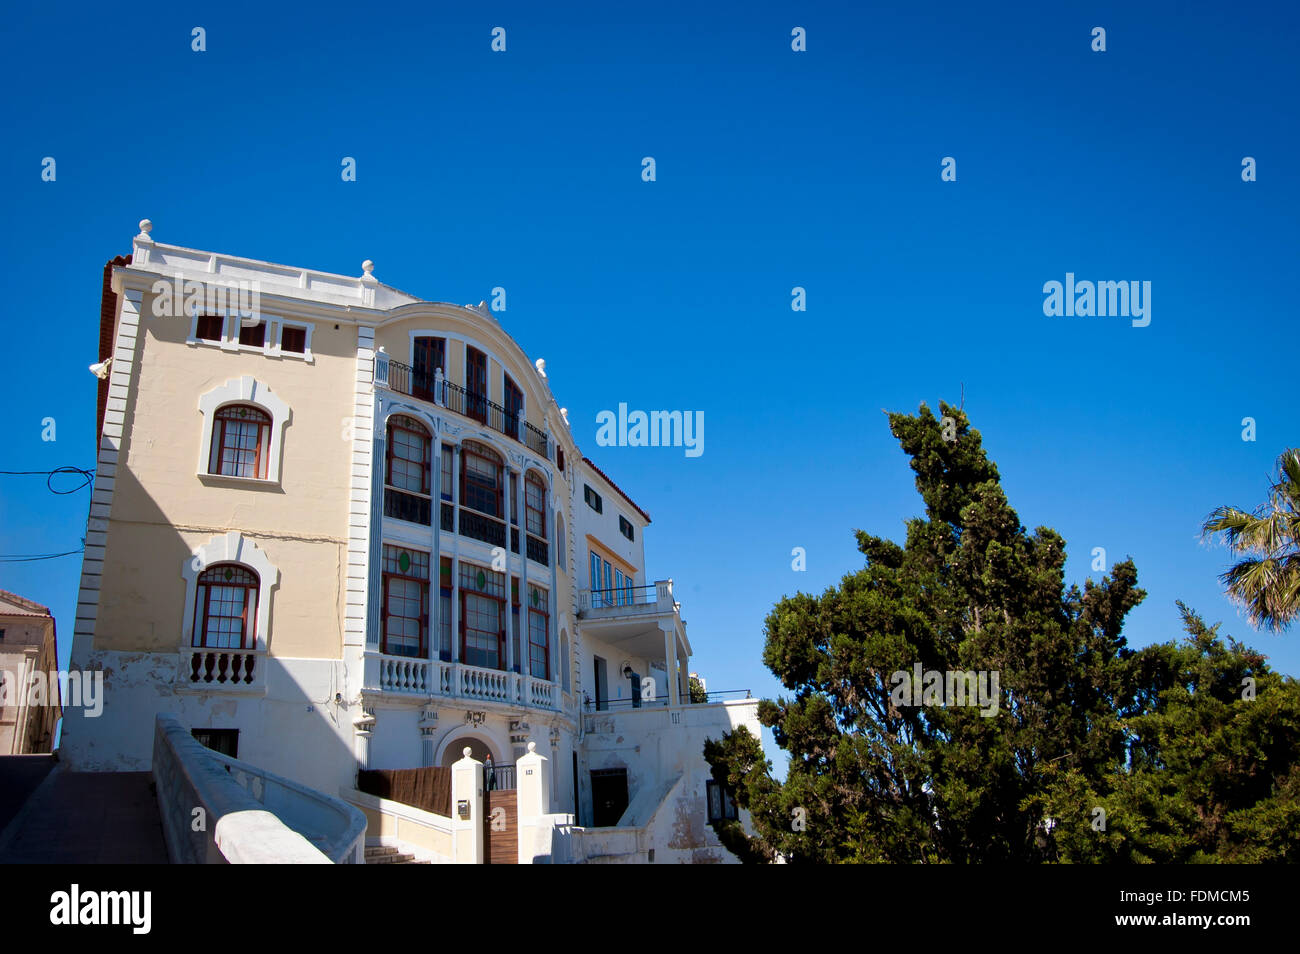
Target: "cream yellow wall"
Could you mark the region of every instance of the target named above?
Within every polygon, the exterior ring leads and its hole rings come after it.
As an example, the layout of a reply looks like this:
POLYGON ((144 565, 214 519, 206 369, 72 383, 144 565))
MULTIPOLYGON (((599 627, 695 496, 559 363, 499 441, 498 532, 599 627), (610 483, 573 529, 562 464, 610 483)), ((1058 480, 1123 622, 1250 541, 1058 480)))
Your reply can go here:
POLYGON ((135 378, 125 414, 124 440, 116 474, 95 640, 97 650, 170 651, 181 645, 185 588, 181 573, 185 560, 201 545, 233 528, 253 540, 280 572, 280 586, 273 594, 268 648, 273 655, 338 659, 341 654, 352 443, 344 438, 344 422, 355 413, 356 326, 316 321, 311 338, 312 364, 297 358, 272 358, 256 353, 224 351, 213 345, 186 345, 190 319, 153 317, 151 294, 146 293, 143 304, 135 378), (198 477, 204 419, 197 406, 202 394, 244 374, 254 376, 292 409, 289 424, 284 428, 279 488, 242 486, 198 477))

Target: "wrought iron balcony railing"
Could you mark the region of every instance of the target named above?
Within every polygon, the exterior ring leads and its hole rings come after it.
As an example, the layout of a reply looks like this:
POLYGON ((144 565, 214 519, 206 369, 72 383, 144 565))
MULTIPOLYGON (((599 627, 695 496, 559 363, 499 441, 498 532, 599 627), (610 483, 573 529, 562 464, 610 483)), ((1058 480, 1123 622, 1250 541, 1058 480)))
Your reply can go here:
POLYGON ((446 379, 440 368, 429 373, 393 360, 381 352, 375 356, 375 382, 400 393, 442 406, 466 417, 477 421, 517 441, 548 460, 554 459, 554 446, 546 432, 521 419, 517 411, 512 411, 488 399, 486 395, 469 390, 446 379))
POLYGON ((431 525, 431 500, 428 496, 416 494, 385 486, 384 495, 384 516, 427 526, 431 525))
POLYGON ((505 523, 501 521, 462 507, 460 511, 459 534, 494 545, 504 547, 506 543, 505 523))
POLYGON ((619 607, 648 606, 657 604, 663 596, 671 597, 671 581, 665 581, 669 584, 665 593, 664 580, 651 584, 639 586, 626 585, 622 587, 606 589, 586 590, 579 592, 579 610, 619 607))

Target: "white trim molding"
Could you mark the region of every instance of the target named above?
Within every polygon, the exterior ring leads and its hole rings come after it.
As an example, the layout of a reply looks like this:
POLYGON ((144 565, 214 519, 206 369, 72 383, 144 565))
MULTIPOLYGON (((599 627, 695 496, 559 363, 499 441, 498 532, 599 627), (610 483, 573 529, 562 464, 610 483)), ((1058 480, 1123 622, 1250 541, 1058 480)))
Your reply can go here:
POLYGON ((271 592, 279 583, 279 570, 255 543, 237 531, 232 530, 223 535, 212 538, 182 564, 181 573, 186 585, 186 592, 181 644, 182 651, 192 648, 194 616, 198 576, 209 567, 223 563, 233 563, 245 566, 257 573, 259 580, 255 651, 263 652, 267 650, 271 592))
POLYGON ((209 473, 212 432, 215 413, 223 406, 236 403, 245 403, 259 407, 271 416, 272 420, 267 476, 266 480, 247 478, 228 478, 234 480, 247 480, 253 483, 279 483, 281 478, 281 462, 284 428, 290 422, 291 410, 288 405, 272 392, 268 386, 259 382, 250 375, 227 380, 224 384, 207 392, 200 397, 198 407, 203 417, 203 424, 197 474, 202 477, 213 476, 209 473))
POLYGON ((263 314, 259 320, 265 327, 263 344, 259 346, 242 344, 239 340, 239 333, 243 325, 237 310, 226 308, 204 312, 206 316, 222 316, 222 336, 216 340, 199 338, 197 334, 197 323, 201 316, 197 309, 192 310, 190 316, 190 328, 186 344, 193 347, 211 347, 225 351, 257 354, 273 358, 286 358, 314 363, 314 357, 311 350, 311 343, 315 322, 285 318, 263 314), (283 332, 286 327, 304 331, 304 352, 283 351, 283 332))
POLYGON ((79 668, 88 664, 95 629, 112 504, 119 460, 128 436, 125 429, 125 418, 140 348, 139 326, 144 292, 134 289, 124 289, 119 296, 116 334, 110 369, 108 397, 99 444, 96 473, 87 522, 87 536, 74 621, 73 652, 71 664, 79 668))

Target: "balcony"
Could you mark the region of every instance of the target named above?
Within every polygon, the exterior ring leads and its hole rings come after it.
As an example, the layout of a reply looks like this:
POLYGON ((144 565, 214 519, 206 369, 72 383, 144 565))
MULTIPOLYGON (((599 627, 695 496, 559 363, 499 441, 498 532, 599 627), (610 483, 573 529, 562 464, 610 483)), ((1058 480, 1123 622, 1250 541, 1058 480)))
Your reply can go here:
POLYGON ((526 446, 532 451, 548 460, 554 460, 554 445, 545 432, 523 420, 515 413, 488 399, 485 395, 472 392, 447 380, 440 369, 431 374, 417 371, 412 367, 393 360, 381 351, 375 355, 375 383, 395 391, 448 409, 497 431, 526 446))
POLYGON ((265 685, 265 652, 250 649, 228 648, 186 647, 180 651, 178 674, 178 688, 202 690, 262 690, 265 685))
POLYGON ((560 693, 554 683, 524 674, 472 666, 466 664, 371 653, 366 654, 378 661, 378 688, 386 693, 424 697, 437 697, 474 702, 493 702, 510 706, 558 710, 560 693))
POLYGON ((672 600, 672 580, 641 586, 626 586, 619 588, 580 591, 578 595, 579 603, 579 618, 609 618, 615 616, 629 616, 662 610, 680 610, 680 605, 672 600))
MULTIPOLYGON (((673 583, 670 578, 650 585, 578 591, 578 615, 581 632, 611 648, 623 651, 629 656, 650 660, 663 660, 669 684, 669 699, 676 693, 679 700, 684 697, 687 685, 685 665, 692 653, 680 607, 673 597, 673 583)), ((599 707, 604 708, 609 700, 601 699, 599 707)))

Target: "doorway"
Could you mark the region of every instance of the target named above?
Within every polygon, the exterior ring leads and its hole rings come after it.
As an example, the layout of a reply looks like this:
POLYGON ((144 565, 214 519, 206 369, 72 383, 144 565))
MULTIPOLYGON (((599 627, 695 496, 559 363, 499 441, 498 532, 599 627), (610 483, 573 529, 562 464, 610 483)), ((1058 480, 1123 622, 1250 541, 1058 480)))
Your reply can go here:
POLYGON ((616 827, 629 804, 626 768, 612 769, 592 770, 590 774, 593 806, 593 827, 616 827))

